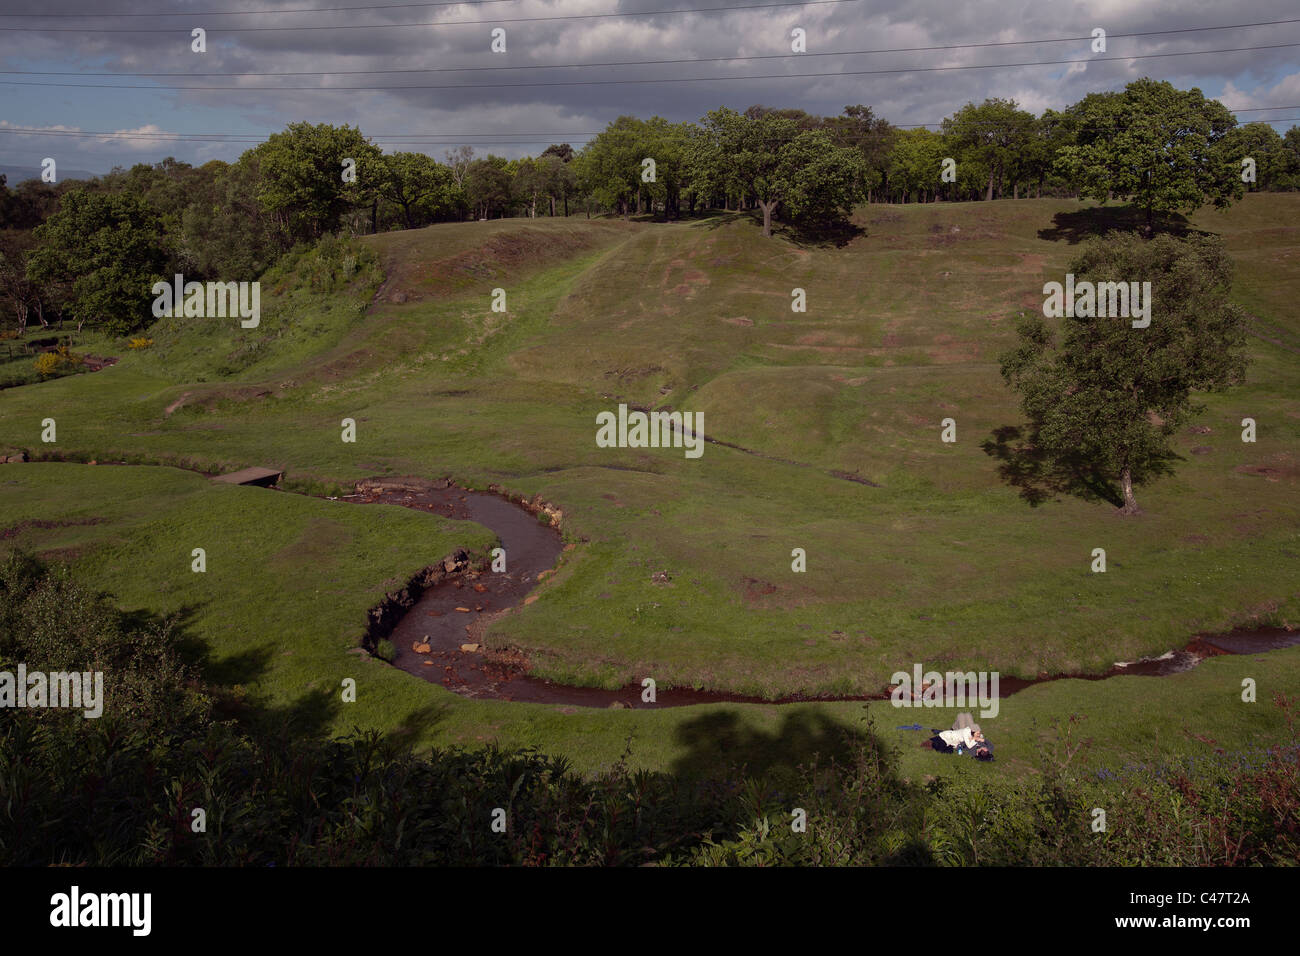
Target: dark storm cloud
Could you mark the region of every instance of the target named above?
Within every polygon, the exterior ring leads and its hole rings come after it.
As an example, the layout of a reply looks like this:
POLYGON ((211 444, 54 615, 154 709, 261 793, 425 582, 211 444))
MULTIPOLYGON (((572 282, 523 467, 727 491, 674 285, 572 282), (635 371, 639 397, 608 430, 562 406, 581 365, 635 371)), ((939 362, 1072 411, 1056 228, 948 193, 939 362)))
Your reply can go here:
MULTIPOLYGON (((1217 93, 1232 107, 1300 104, 1299 47, 1123 61, 1096 61, 1085 41, 900 53, 794 57, 740 61, 538 69, 545 65, 789 54, 792 27, 806 29, 809 54, 1084 36, 1097 26, 1111 34, 1106 57, 1300 42, 1300 24, 1128 38, 1116 34, 1283 19, 1295 14, 1290 0, 1270 0, 1245 8, 1206 3, 1034 3, 862 0, 771 9, 523 23, 518 18, 665 11, 736 4, 736 0, 562 0, 523 0, 479 5, 212 17, 212 9, 230 9, 227 0, 163 4, 178 16, 39 21, 57 27, 166 28, 168 33, 0 33, 2 68, 118 73, 80 82, 222 86, 223 91, 122 91, 135 122, 127 123, 108 110, 104 128, 139 128, 142 109, 171 117, 182 106, 196 131, 230 131, 232 114, 244 118, 240 129, 273 130, 297 119, 357 124, 368 134, 491 133, 466 143, 544 133, 577 141, 622 113, 690 121, 723 104, 742 109, 755 103, 836 114, 847 104, 865 103, 895 123, 934 123, 966 103, 992 96, 1013 98, 1032 111, 1066 106, 1091 90, 1114 89, 1144 74, 1217 93), (198 77, 192 73, 398 70, 468 71, 277 77, 198 77), (920 68, 1072 59, 1091 63, 922 73, 920 68), (196 25, 208 30, 208 53, 191 53, 189 31, 196 25), (507 54, 489 53, 490 30, 506 29, 507 54), (909 72, 795 78, 801 74, 903 69, 909 72), (364 25, 483 20, 471 25, 368 27, 364 25), (238 31, 234 27, 331 27, 347 29, 238 31), (181 77, 131 77, 137 71, 183 73, 181 77), (696 82, 628 83, 638 79, 692 79, 696 82), (718 79, 773 75, 776 79, 718 79)), ((184 158, 237 157, 244 145, 136 144, 139 159, 173 153, 184 158)), ((345 0, 285 0, 257 5, 271 11, 356 3, 345 0)), ((131 0, 105 0, 93 7, 102 14, 139 12, 131 0)), ((46 0, 11 0, 5 12, 49 12, 46 0)), ((11 85, 0 89, 18 103, 47 91, 11 85)), ((114 163, 133 150, 123 141, 98 150, 114 163)), ((543 143, 489 148, 507 155, 539 151, 543 143)), ((1241 113, 1241 120, 1300 115, 1296 113, 1241 113)), ((8 77, 12 79, 76 82, 72 77, 8 77)), ((3 17, 0 26, 35 22, 3 17)), ((88 9, 89 0, 62 9, 88 9)), ((425 149, 440 156, 445 144, 425 149)))

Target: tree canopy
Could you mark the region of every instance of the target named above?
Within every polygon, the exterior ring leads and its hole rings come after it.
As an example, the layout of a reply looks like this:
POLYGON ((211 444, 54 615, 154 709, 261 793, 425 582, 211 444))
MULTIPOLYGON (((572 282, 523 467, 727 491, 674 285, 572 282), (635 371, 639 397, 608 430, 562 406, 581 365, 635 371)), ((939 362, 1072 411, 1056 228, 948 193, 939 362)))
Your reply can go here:
POLYGON ((695 175, 706 181, 741 188, 753 196, 763 214, 763 234, 770 237, 773 213, 783 204, 795 215, 844 215, 865 193, 868 168, 859 151, 837 146, 823 129, 800 129, 800 120, 777 111, 743 114, 724 107, 706 114, 701 133, 691 141, 690 163, 695 175))
POLYGON ((37 282, 72 276, 68 310, 81 322, 97 320, 110 330, 122 335, 149 319, 152 284, 161 278, 167 257, 159 242, 162 220, 142 197, 128 192, 101 193, 83 190, 69 193, 63 200, 61 208, 35 231, 36 246, 28 258, 28 275, 37 282))
POLYGON ((291 241, 315 239, 328 232, 337 231, 343 216, 364 193, 379 188, 388 176, 378 148, 369 143, 355 127, 293 123, 282 133, 275 134, 251 151, 260 173, 256 197, 274 217, 291 241), (353 181, 345 180, 345 159, 354 161, 356 175, 353 181))
POLYGON ((1020 344, 1000 358, 1003 377, 1020 393, 1034 448, 1063 470, 1121 483, 1123 513, 1139 511, 1132 487, 1168 470, 1173 454, 1169 439, 1190 415, 1202 409, 1193 402, 1194 393, 1221 389, 1243 382, 1247 365, 1245 320, 1242 311, 1228 300, 1233 267, 1220 239, 1204 235, 1182 239, 1164 234, 1147 241, 1136 235, 1116 233, 1088 245, 1070 267, 1078 282, 1151 283, 1149 326, 1135 329, 1128 318, 1098 315, 1065 317, 1058 336, 1039 313, 1026 317, 1019 325, 1020 344))
POLYGON ((1058 167, 1078 184, 1081 196, 1103 202, 1116 197, 1129 198, 1145 213, 1148 234, 1152 231, 1156 214, 1178 212, 1189 213, 1209 202, 1221 209, 1243 194, 1239 160, 1225 139, 1236 123, 1232 115, 1219 101, 1206 99, 1199 89, 1179 90, 1171 84, 1145 78, 1129 84, 1122 93, 1091 94, 1071 109, 1076 121, 1076 144, 1063 146, 1058 153, 1058 167))

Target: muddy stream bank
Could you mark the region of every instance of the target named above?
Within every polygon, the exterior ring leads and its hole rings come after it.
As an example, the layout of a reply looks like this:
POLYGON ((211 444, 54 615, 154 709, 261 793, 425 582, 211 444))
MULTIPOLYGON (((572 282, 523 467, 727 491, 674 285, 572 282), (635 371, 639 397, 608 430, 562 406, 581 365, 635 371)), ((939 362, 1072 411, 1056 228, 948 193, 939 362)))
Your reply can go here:
MULTIPOLYGON (((528 657, 517 651, 487 649, 483 639, 495 618, 535 599, 531 592, 555 569, 565 547, 558 530, 563 514, 537 496, 529 500, 493 485, 485 492, 456 487, 449 479, 387 478, 357 482, 355 493, 334 500, 357 504, 389 504, 483 525, 497 536, 506 555, 506 572, 492 572, 488 561, 461 551, 440 557, 370 609, 359 653, 374 652, 383 639, 393 643, 393 666, 466 697, 596 708, 655 708, 711 703, 781 703, 888 700, 890 691, 855 696, 789 696, 771 699, 720 692, 658 687, 656 703, 643 702, 639 683, 613 690, 557 684, 530 675, 528 657)), ((999 676, 999 697, 1006 698, 1032 685, 1063 679, 1102 680, 1117 676, 1163 677, 1187 671, 1209 656, 1258 654, 1300 644, 1300 632, 1276 628, 1257 628, 1193 637, 1185 647, 1151 658, 1117 664, 1104 673, 1041 674, 1033 679, 999 676)), ((6 459, 15 465, 29 458, 25 453, 6 459)), ((42 455, 40 460, 67 460, 60 456, 42 455)), ((125 462, 104 462, 98 464, 131 467, 125 462)))
MULTIPOLYGON (((491 492, 469 491, 447 483, 408 478, 359 482, 356 493, 339 500, 362 504, 392 504, 484 525, 498 536, 506 555, 506 572, 493 572, 485 565, 473 567, 463 551, 440 560, 372 611, 366 646, 372 648, 385 637, 395 646, 394 666, 467 697, 586 707, 652 708, 723 702, 780 704, 813 701, 861 701, 890 699, 887 689, 873 695, 816 697, 794 695, 773 700, 719 692, 658 688, 656 703, 643 703, 638 683, 614 690, 556 684, 529 675, 527 658, 516 652, 487 650, 482 640, 493 618, 529 601, 530 592, 553 570, 564 547, 557 529, 539 520, 539 513, 560 514, 538 499, 509 498, 494 486, 491 492)), ((1185 647, 1157 657, 1118 664, 1102 674, 1045 674, 1033 679, 999 677, 999 696, 1005 698, 1035 684, 1064 679, 1101 680, 1120 675, 1158 677, 1185 672, 1210 656, 1257 654, 1300 643, 1300 631, 1264 628, 1193 638, 1185 647)))

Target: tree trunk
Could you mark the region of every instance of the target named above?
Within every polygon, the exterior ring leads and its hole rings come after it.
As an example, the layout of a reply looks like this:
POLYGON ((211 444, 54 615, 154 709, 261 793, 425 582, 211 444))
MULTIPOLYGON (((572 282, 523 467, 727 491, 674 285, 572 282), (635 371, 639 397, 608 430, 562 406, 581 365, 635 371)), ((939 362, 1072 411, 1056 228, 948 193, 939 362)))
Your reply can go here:
POLYGON ((994 181, 994 175, 992 169, 990 170, 987 188, 986 201, 991 201, 993 197, 994 181))
POLYGON ((1130 467, 1126 466, 1121 471, 1121 483, 1125 505, 1120 510, 1123 515, 1135 515, 1141 513, 1136 501, 1133 491, 1131 472, 1130 467))
POLYGON ((772 213, 777 204, 777 201, 766 202, 759 200, 758 205, 762 208, 764 217, 763 232, 764 237, 771 237, 771 223, 772 213))

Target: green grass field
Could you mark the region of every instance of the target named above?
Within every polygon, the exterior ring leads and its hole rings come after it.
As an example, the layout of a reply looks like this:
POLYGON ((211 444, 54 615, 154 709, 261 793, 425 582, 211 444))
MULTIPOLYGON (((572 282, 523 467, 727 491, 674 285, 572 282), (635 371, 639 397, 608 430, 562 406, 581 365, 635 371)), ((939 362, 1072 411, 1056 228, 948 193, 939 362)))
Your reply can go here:
MULTIPOLYGON (((1297 592, 1300 298, 1300 195, 1253 195, 1227 213, 1202 211, 1192 225, 1225 236, 1239 268, 1233 297, 1259 320, 1247 385, 1207 399, 1200 432, 1179 435, 1177 475, 1137 490, 1145 515, 1120 519, 1110 505, 1065 498, 1032 507, 1002 477, 981 443, 1021 417, 996 368, 1020 312, 1042 307, 1042 283, 1065 273, 1087 205, 1058 200, 864 207, 856 219, 865 232, 841 248, 762 239, 749 217, 729 215, 675 224, 546 219, 453 224, 365 239, 381 264, 321 289, 303 279, 310 263, 289 263, 264 280, 262 326, 160 326, 155 346, 103 371, 0 391, 0 446, 82 459, 172 462, 209 470, 259 464, 287 469, 290 486, 310 491, 379 474, 418 474, 543 496, 563 509, 565 536, 579 544, 533 602, 498 622, 488 642, 524 649, 541 677, 611 687, 638 680, 764 695, 871 692, 913 665, 1027 675, 1094 671, 1241 624, 1295 624, 1297 592), (712 444, 694 461, 677 449, 598 449, 594 416, 623 402, 703 412, 706 434, 758 454, 712 444), (1242 417, 1259 422, 1258 443, 1240 442, 1242 417), (1094 547, 1107 549, 1107 574, 1089 572, 1094 547), (956 419, 958 443, 940 442, 940 420, 956 419), (57 443, 40 442, 43 418, 57 419, 57 443), (357 443, 340 441, 341 419, 356 419, 357 443), (807 313, 790 311, 792 289, 806 290, 807 313), (808 572, 791 572, 794 547, 806 549, 808 572), (507 312, 490 310, 496 288, 506 291, 507 312)), ((855 725, 864 705, 730 706, 623 712, 470 701, 348 653, 382 592, 457 546, 487 547, 486 530, 411 513, 214 485, 179 470, 31 464, 0 467, 0 525, 98 519, 98 523, 18 530, 1 542, 69 556, 126 607, 186 612, 186 630, 207 649, 212 679, 240 686, 257 707, 297 714, 323 731, 406 728, 420 743, 502 741, 569 753, 585 768, 615 760, 631 735, 634 762, 677 767, 726 755, 761 763, 828 747, 830 727, 855 725), (357 704, 335 704, 343 677, 359 679, 357 704), (209 572, 189 571, 191 548, 207 548, 209 572)), ((1108 768, 1206 747, 1181 734, 1185 725, 1239 750, 1280 730, 1268 694, 1297 687, 1300 648, 1260 657, 1216 658, 1177 678, 1049 682, 1007 700, 988 729, 1007 773, 1029 772, 1055 721, 1079 712, 1094 746, 1078 760, 1108 768), (1261 703, 1240 703, 1243 676, 1259 681, 1261 703)), ((947 725, 950 716, 871 705, 877 726, 898 739, 909 774, 968 772, 917 749, 918 733, 892 730, 899 724, 947 725)))

